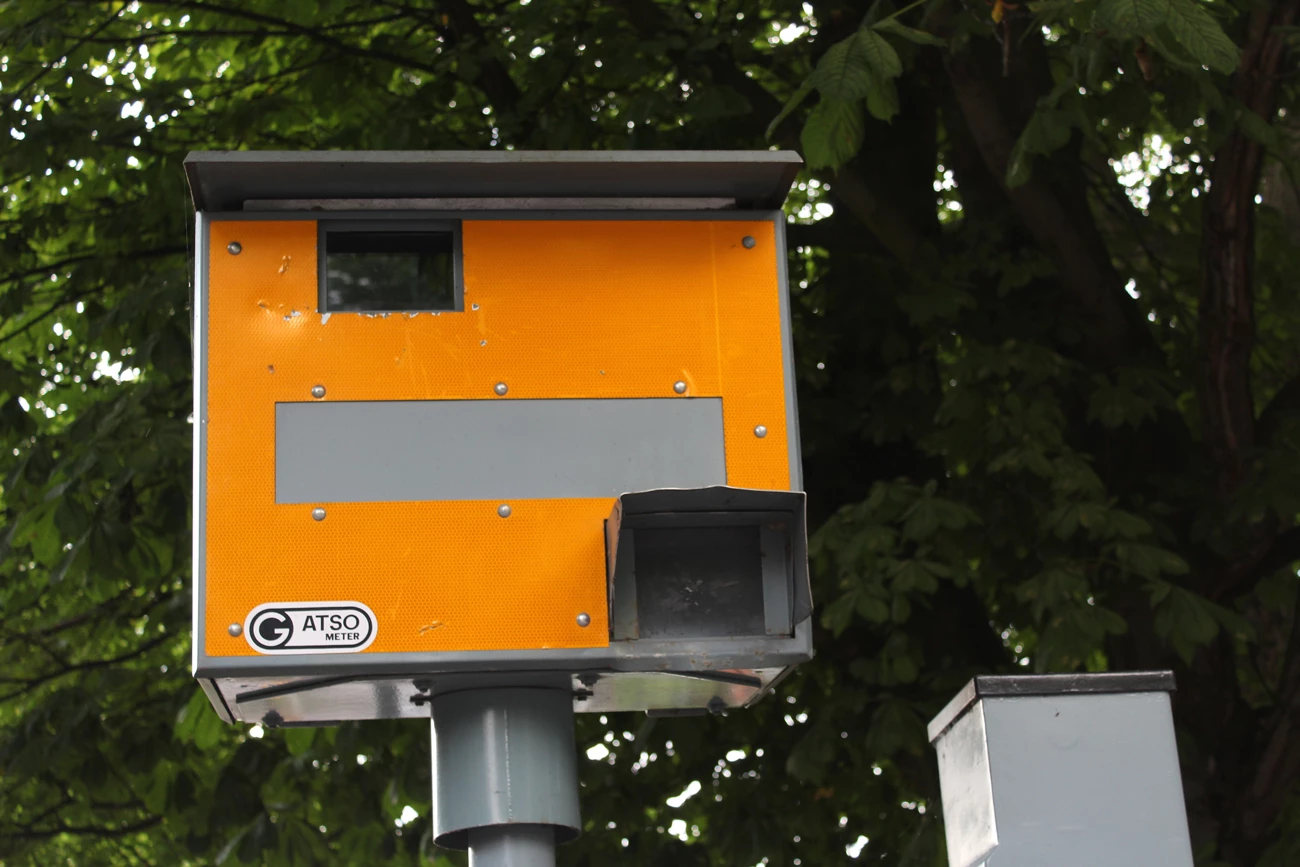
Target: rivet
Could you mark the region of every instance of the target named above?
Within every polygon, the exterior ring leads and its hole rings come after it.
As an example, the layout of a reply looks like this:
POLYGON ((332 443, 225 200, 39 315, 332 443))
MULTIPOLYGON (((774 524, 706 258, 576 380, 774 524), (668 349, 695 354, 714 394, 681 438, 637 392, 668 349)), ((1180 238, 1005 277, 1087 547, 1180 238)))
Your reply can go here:
POLYGON ((584 628, 589 626, 591 622, 591 617, 586 613, 584 612, 577 615, 576 621, 579 626, 584 628))
POLYGON ((678 381, 674 383, 673 390, 678 394, 684 394, 687 389, 687 384, 683 381, 678 381))
POLYGON ((228 626, 227 631, 230 636, 234 637, 238 637, 242 634, 243 630, 241 625, 237 623, 233 623, 228 626))
POLYGON ((322 385, 319 384, 312 387, 311 393, 314 398, 321 399, 326 395, 326 388, 322 385))
POLYGON ((762 425, 757 425, 754 430, 754 435, 759 438, 764 438, 768 432, 766 427, 762 425))
POLYGON ((237 255, 241 253, 242 247, 240 243, 236 241, 232 241, 227 246, 228 253, 232 255, 237 255))
POLYGON ((500 382, 495 385, 494 390, 497 395, 502 396, 506 395, 508 391, 508 386, 504 382, 500 382))
POLYGON ((497 510, 497 514, 502 518, 508 518, 512 513, 511 505, 502 503, 497 510))
POLYGON ((326 509, 318 507, 312 510, 311 516, 316 521, 323 521, 326 517, 326 509))
POLYGON ((750 236, 744 236, 742 240, 742 244, 745 248, 750 249, 754 248, 756 245, 756 241, 754 237, 750 236))

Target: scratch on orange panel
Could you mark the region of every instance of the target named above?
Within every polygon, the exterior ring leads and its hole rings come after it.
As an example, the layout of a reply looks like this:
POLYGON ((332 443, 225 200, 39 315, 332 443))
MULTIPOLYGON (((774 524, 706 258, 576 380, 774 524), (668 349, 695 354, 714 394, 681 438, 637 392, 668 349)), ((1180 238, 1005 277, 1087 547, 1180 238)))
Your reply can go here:
MULTIPOLYGON (((413 380, 418 371, 419 383, 425 394, 429 392, 431 385, 428 369, 423 357, 412 337, 412 328, 414 324, 414 317, 409 317, 404 323, 404 331, 405 345, 402 350, 404 355, 416 363, 412 369, 410 375, 413 380)), ((435 325, 426 327, 436 327, 436 320, 435 325)))

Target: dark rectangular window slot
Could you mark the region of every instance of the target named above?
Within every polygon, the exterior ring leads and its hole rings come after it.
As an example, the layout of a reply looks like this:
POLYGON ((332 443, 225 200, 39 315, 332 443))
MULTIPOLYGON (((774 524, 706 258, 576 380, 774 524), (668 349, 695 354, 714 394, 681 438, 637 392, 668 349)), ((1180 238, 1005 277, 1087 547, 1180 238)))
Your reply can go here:
POLYGON ((389 224, 333 226, 323 223, 320 235, 322 255, 320 312, 358 312, 362 313, 452 311, 460 309, 459 227, 449 224, 434 226, 423 224, 406 226, 389 224))
POLYGON ((763 582, 759 526, 635 529, 636 611, 640 638, 681 638, 723 636, 761 635, 765 634, 763 582))

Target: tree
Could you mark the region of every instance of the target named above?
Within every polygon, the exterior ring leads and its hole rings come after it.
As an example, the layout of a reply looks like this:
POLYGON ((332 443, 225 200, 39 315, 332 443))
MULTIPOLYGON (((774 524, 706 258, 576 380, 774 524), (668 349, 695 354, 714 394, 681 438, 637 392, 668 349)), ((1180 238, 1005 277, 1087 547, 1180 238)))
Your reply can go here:
POLYGON ((3 431, 0 695, 0 858, 5 864, 414 863, 429 854, 427 742, 424 727, 390 722, 282 732, 221 726, 187 674, 190 445, 190 208, 179 162, 190 148, 800 148, 809 164, 789 202, 802 431, 812 524, 819 657, 753 712, 703 720, 579 719, 586 834, 561 854, 566 863, 825 864, 859 856, 889 864, 944 864, 936 776, 923 725, 974 672, 1174 668, 1180 681, 1174 707, 1193 839, 1202 864, 1284 865, 1300 858, 1300 624, 1297 614, 1300 359, 1292 346, 1300 311, 1289 281, 1300 262, 1294 40, 1298 0, 1043 0, 1037 3, 693 2, 345 2, 67 2, 16 0, 0 10, 0 195, 0 390, 3 431))

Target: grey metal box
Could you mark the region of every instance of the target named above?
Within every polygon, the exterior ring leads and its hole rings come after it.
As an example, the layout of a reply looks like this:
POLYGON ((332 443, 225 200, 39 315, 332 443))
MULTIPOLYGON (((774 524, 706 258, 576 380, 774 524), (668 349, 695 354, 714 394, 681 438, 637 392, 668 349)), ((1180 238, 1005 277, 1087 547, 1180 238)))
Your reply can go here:
POLYGON ((949 863, 956 867, 1192 867, 1192 857, 1169 698, 1174 685, 1170 671, 1071 675, 989 676, 975 678, 929 725, 929 734, 938 754, 949 863))

